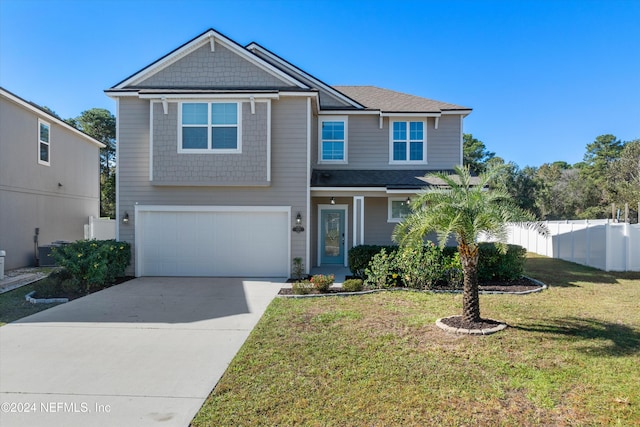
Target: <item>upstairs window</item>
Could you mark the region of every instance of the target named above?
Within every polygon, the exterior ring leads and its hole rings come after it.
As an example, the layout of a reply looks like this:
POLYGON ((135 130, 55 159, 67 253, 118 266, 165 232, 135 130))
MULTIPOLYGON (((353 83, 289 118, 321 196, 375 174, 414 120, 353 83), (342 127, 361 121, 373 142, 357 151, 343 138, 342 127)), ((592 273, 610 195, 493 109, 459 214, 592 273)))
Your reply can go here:
POLYGON ((38 163, 45 165, 50 165, 50 124, 39 119, 38 122, 38 163))
POLYGON ((426 153, 425 124, 423 121, 392 121, 390 129, 390 163, 426 163, 426 153))
POLYGON ((348 132, 347 125, 347 117, 331 117, 327 116, 320 119, 320 151, 319 156, 320 162, 332 162, 347 163, 347 136, 348 132))
POLYGON ((180 113, 181 128, 179 138, 179 152, 204 153, 208 152, 231 153, 241 153, 241 133, 240 120, 241 114, 240 103, 232 103, 216 102, 214 103, 182 103, 180 113))

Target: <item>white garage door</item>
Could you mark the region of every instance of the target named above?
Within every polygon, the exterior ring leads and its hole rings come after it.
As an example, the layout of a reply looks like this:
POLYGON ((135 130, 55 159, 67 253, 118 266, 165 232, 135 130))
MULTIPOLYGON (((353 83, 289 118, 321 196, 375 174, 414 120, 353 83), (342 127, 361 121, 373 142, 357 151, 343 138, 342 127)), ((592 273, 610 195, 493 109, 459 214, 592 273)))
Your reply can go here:
POLYGON ((137 276, 215 276, 250 277, 287 277, 289 269, 290 240, 288 208, 253 208, 209 207, 203 208, 185 207, 183 212, 179 207, 162 208, 139 207, 136 214, 137 276))

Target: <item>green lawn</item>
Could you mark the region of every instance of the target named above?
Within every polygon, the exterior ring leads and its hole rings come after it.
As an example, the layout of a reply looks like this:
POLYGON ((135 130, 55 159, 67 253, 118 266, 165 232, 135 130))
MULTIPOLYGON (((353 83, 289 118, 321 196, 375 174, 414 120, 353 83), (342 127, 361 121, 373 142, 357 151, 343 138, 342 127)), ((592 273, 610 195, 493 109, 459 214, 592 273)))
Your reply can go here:
POLYGON ((34 284, 29 284, 5 293, 0 294, 0 326, 49 308, 59 304, 56 303, 50 304, 33 304, 25 300, 26 294, 34 290, 33 288, 34 284))
POLYGON ((608 273, 565 262, 532 255, 528 261, 527 274, 550 285, 550 290, 525 296, 507 295, 486 295, 481 297, 482 316, 508 322, 510 329, 488 337, 458 336, 445 333, 433 324, 437 318, 461 312, 461 295, 402 292, 387 292, 354 297, 334 297, 307 299, 275 299, 194 420, 193 426, 308 425, 312 426, 461 425, 521 426, 556 425, 640 425, 640 273, 608 273))

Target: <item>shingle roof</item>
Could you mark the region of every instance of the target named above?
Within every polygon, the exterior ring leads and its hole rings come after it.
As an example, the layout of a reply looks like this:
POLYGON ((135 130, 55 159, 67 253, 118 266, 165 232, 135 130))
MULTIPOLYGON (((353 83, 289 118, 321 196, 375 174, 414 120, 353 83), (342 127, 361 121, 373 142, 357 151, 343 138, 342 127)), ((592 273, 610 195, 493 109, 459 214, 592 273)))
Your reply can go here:
MULTIPOLYGON (((383 187, 389 189, 400 189, 415 190, 424 188, 430 186, 436 187, 445 185, 445 182, 438 178, 434 177, 427 177, 424 175, 440 172, 447 174, 453 174, 455 170, 441 170, 437 171, 431 170, 320 170, 316 169, 312 171, 311 183, 311 187, 383 187)), ((472 177, 471 182, 472 185, 477 185, 479 181, 479 177, 472 177)))
MULTIPOLYGON (((385 187, 389 189, 419 189, 428 185, 424 178, 426 174, 434 172, 433 170, 312 170, 311 187, 385 187)), ((447 173, 451 173, 454 171, 443 171, 447 173)))
POLYGON ((384 112, 438 112, 456 110, 471 110, 470 108, 434 100, 381 88, 373 86, 333 86, 333 88, 368 108, 380 110, 384 112))

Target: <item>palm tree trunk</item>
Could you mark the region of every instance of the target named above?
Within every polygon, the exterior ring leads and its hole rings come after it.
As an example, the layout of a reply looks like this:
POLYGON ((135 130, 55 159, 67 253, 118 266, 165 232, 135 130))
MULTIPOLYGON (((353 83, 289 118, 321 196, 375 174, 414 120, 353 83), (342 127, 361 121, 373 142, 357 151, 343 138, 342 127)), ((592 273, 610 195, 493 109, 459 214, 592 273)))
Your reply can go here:
POLYGON ((478 287, 478 279, 477 275, 478 267, 479 251, 477 245, 459 244, 458 248, 463 269, 464 274, 463 289, 463 320, 469 322, 479 322, 481 318, 480 315, 480 309, 478 287))

